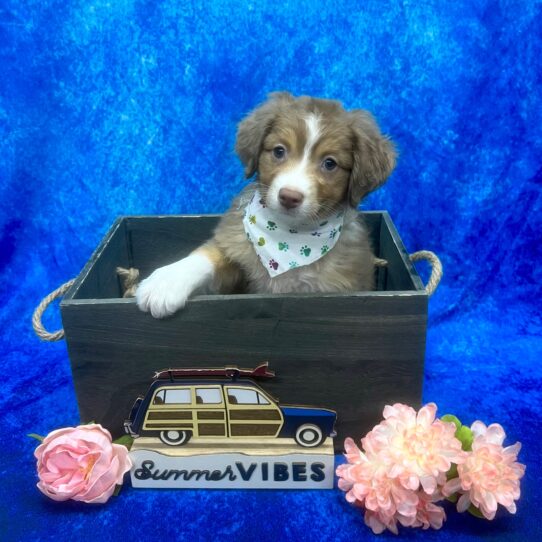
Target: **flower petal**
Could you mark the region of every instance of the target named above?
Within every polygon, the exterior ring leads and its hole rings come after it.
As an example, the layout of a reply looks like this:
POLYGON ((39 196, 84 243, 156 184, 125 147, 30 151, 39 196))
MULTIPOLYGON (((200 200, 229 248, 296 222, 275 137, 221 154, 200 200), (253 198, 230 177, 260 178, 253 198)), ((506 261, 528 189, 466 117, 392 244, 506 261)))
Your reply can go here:
POLYGON ((490 425, 487 429, 485 436, 486 442, 493 444, 502 445, 506 436, 506 434, 502 426, 495 423, 490 425))
POLYGON ((420 409, 417 415, 417 424, 421 425, 427 428, 432 424, 435 419, 437 408, 436 403, 429 403, 420 409))
POLYGON ((479 420, 477 420, 471 425, 471 429, 473 433, 475 438, 479 436, 482 436, 486 434, 487 428, 485 424, 479 420))
POLYGON ((442 488, 442 491, 443 495, 447 497, 461 490, 461 481, 459 477, 448 480, 442 488))
POLYGON ((460 512, 464 512, 468 509, 471 504, 470 498, 468 493, 464 493, 459 499, 457 503, 457 511, 460 512))
POLYGON ((420 478, 420 483, 423 489, 426 493, 430 495, 435 492, 437 488, 437 484, 436 480, 434 476, 423 476, 421 477, 420 478))

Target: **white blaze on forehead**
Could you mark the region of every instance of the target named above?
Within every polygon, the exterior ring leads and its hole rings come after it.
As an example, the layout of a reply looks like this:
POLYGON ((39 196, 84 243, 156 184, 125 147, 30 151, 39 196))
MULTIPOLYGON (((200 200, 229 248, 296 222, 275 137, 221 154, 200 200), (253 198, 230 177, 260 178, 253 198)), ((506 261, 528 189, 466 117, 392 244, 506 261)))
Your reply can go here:
POLYGON ((304 155, 303 160, 308 160, 308 158, 312 149, 318 140, 321 135, 319 118, 316 115, 312 114, 305 118, 305 122, 307 127, 307 140, 304 151, 304 155))

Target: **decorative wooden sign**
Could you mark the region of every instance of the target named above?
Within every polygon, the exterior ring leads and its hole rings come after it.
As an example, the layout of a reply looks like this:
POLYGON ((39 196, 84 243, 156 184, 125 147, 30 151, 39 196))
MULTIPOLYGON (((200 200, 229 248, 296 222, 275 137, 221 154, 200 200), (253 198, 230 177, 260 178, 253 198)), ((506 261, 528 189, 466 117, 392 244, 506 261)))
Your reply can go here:
POLYGON ((132 486, 138 488, 204 488, 237 489, 241 488, 264 489, 333 489, 334 471, 333 439, 329 438, 318 448, 301 448, 291 439, 275 439, 272 444, 255 439, 224 443, 223 439, 211 439, 200 445, 194 443, 181 447, 170 447, 153 439, 142 438, 135 441, 130 454, 133 464, 131 475, 132 486))
POLYGON ((302 406, 281 405, 255 382, 252 378, 272 378, 274 374, 265 363, 254 369, 241 369, 234 367, 215 369, 166 369, 158 372, 146 395, 137 399, 125 424, 126 432, 135 438, 130 454, 134 463, 131 474, 133 487, 236 488, 333 488, 334 457, 333 442, 336 413, 327 409, 302 406))

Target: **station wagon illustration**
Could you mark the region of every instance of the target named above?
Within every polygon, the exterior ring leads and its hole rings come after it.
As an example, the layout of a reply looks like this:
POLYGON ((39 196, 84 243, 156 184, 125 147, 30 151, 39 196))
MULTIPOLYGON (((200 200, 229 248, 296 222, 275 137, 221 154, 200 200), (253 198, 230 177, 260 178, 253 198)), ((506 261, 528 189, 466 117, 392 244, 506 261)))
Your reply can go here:
POLYGON ((253 378, 271 378, 275 374, 267 368, 269 364, 265 363, 253 369, 240 369, 236 367, 227 367, 219 369, 167 369, 157 372, 147 394, 136 399, 129 418, 124 424, 126 432, 133 437, 159 437, 164 444, 172 446, 185 445, 192 437, 205 438, 250 439, 293 438, 301 447, 318 447, 328 436, 335 437, 334 425, 336 421, 336 413, 329 409, 300 406, 281 405, 255 382, 253 378))

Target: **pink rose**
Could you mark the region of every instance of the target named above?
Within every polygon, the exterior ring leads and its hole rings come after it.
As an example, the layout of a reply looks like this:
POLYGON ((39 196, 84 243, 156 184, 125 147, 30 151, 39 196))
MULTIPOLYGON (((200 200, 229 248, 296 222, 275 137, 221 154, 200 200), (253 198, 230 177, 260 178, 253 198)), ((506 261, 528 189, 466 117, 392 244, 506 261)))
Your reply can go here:
POLYGON ((117 484, 122 484, 124 474, 131 469, 132 464, 125 446, 112 443, 111 434, 98 423, 60 429, 52 432, 46 436, 42 443, 35 451, 39 480, 37 487, 47 496, 59 502, 70 499, 91 503, 105 503, 112 495, 117 484))

